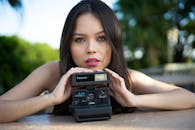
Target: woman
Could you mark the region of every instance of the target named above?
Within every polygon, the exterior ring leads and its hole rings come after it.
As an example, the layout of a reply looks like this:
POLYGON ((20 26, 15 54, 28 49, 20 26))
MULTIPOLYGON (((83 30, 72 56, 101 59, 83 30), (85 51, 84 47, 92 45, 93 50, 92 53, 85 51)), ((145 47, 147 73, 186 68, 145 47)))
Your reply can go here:
POLYGON ((159 109, 174 110, 187 109, 195 107, 195 94, 182 88, 155 80, 138 71, 132 70, 127 68, 123 55, 121 30, 117 19, 112 10, 104 3, 98 0, 84 0, 77 4, 70 12, 66 20, 62 34, 60 49, 60 62, 51 62, 41 66, 35 70, 26 78, 20 83, 4 94, 0 98, 0 122, 9 122, 14 121, 37 112, 49 106, 56 106, 53 112, 59 114, 64 107, 64 102, 66 108, 70 101, 71 89, 69 79, 72 74, 83 72, 106 71, 110 74, 111 81, 110 86, 111 92, 110 94, 113 98, 114 104, 113 102, 114 108, 121 107, 142 107, 159 109), (48 90, 51 93, 39 96, 44 90, 48 90))

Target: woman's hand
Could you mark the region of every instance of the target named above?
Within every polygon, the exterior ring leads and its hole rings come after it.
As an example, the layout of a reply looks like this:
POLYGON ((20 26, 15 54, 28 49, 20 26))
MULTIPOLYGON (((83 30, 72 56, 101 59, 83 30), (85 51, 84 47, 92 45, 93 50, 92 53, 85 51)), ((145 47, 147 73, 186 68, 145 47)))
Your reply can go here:
POLYGON ((75 73, 88 72, 92 72, 94 71, 86 68, 74 67, 76 68, 71 68, 67 73, 62 76, 56 87, 53 91, 54 92, 50 93, 50 96, 53 101, 53 105, 59 104, 63 102, 69 98, 71 94, 70 78, 71 75, 75 73))
POLYGON ((133 103, 135 99, 135 95, 132 94, 126 87, 124 79, 121 77, 116 73, 111 70, 106 68, 105 71, 107 71, 110 75, 110 81, 111 79, 110 88, 110 95, 118 101, 118 104, 119 102, 122 106, 127 107, 134 107, 134 103, 133 103))

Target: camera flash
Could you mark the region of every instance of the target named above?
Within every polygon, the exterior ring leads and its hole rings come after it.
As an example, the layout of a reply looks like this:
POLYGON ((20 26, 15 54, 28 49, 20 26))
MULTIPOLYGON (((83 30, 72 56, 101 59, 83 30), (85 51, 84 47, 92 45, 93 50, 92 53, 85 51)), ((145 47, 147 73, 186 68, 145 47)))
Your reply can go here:
POLYGON ((107 80, 107 75, 105 74, 95 74, 95 81, 102 81, 107 80))

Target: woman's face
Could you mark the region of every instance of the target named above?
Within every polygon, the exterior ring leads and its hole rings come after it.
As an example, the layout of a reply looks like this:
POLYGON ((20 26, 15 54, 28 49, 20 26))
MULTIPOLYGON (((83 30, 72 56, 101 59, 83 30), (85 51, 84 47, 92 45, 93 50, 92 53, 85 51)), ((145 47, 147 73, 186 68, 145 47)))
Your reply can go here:
POLYGON ((103 28, 100 21, 92 14, 90 13, 86 13, 79 16, 76 22, 76 26, 72 39, 70 49, 72 57, 76 65, 80 67, 89 68, 95 70, 99 69, 103 69, 108 66, 109 62, 110 64, 111 55, 112 51, 107 39, 103 28))

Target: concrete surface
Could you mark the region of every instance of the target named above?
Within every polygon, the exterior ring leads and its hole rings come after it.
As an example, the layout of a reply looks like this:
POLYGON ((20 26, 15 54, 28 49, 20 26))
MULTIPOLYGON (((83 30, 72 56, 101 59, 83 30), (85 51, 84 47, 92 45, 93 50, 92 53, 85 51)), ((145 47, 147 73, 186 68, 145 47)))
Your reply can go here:
POLYGON ((38 115, 34 115, 26 117, 16 122, 0 124, 0 130, 129 130, 127 129, 136 130, 195 130, 195 109, 188 109, 190 110, 172 111, 137 111, 133 113, 113 115, 111 119, 109 120, 100 121, 86 122, 79 123, 74 121, 74 119, 70 116, 57 116, 46 114, 38 115))

